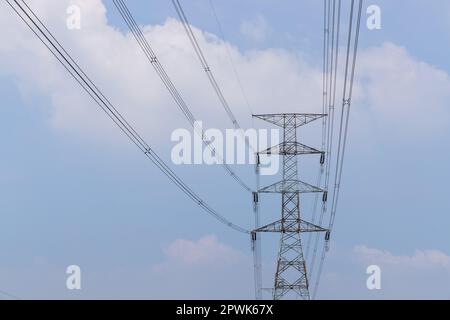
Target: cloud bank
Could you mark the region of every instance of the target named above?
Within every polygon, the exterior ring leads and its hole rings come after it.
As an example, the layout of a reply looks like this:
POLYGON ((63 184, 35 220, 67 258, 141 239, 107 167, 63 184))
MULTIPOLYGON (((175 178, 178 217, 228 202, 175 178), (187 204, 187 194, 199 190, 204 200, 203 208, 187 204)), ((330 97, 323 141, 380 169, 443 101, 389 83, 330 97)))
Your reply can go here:
MULTIPOLYGON (((163 136, 167 132, 166 140, 174 127, 189 127, 152 68, 145 59, 132 36, 108 24, 105 7, 100 0, 86 1, 61 1, 37 0, 32 6, 75 58, 124 115, 148 136, 163 136), (80 5, 82 14, 82 30, 67 30, 66 25, 66 9, 69 4, 80 5)), ((406 49, 391 43, 386 43, 380 46, 362 49, 359 56, 356 88, 353 108, 356 130, 367 130, 367 125, 389 132, 409 134, 413 132, 421 134, 447 129, 449 122, 450 80, 447 73, 409 55, 406 49)), ((250 126, 250 112, 261 113, 275 110, 309 112, 321 112, 321 67, 310 65, 302 58, 302 54, 280 49, 251 50, 243 52, 232 44, 224 42, 214 35, 193 27, 194 31, 220 83, 232 109, 245 125, 250 126), (227 54, 228 45, 254 111, 248 110, 235 80, 227 54)), ((116 138, 115 130, 74 82, 10 10, 1 10, 0 29, 5 40, 0 45, 0 70, 15 80, 25 96, 37 96, 47 100, 43 107, 48 115, 48 121, 56 130, 67 131, 76 135, 89 136, 94 132, 97 139, 116 138)), ((169 17, 164 24, 144 26, 144 33, 167 71, 196 116, 211 126, 219 127, 230 126, 203 72, 180 23, 169 17)))

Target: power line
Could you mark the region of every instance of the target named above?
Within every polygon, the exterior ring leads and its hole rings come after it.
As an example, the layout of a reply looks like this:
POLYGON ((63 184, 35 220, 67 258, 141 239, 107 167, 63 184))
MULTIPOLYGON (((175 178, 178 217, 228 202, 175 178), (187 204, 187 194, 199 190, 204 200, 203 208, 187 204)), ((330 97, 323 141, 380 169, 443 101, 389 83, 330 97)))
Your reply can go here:
MULTIPOLYGON (((238 122, 231 109, 219 85, 216 80, 214 75, 202 49, 192 29, 188 19, 183 9, 179 0, 172 0, 172 3, 179 18, 182 23, 185 30, 186 34, 189 39, 192 46, 208 78, 208 79, 220 102, 227 114, 235 129, 242 129, 238 122)), ((239 85, 248 105, 248 99, 247 99, 244 91, 239 77, 232 61, 231 54, 227 45, 227 50, 229 58, 235 71, 235 75, 238 80, 239 85)), ((223 32, 214 9, 212 2, 210 0, 210 5, 211 7, 222 34, 223 36, 223 32)))
POLYGON ((235 230, 244 233, 249 233, 249 231, 231 222, 212 208, 187 185, 170 168, 155 152, 123 117, 111 103, 95 85, 85 73, 61 45, 28 5, 22 0, 23 6, 16 0, 5 0, 22 20, 53 55, 77 82, 111 119, 131 141, 134 144, 186 195, 206 212, 222 223, 235 230))
POLYGON ((254 113, 251 106, 245 89, 244 88, 243 84, 236 67, 232 57, 229 45, 226 39, 225 34, 223 30, 223 28, 212 0, 209 0, 210 7, 218 27, 219 32, 222 39, 225 45, 228 57, 233 70, 234 74, 243 97, 246 105, 250 113, 251 118, 253 123, 253 118, 251 115, 255 114, 254 113))
POLYGON ((353 59, 351 69, 351 75, 348 96, 346 91, 347 87, 344 87, 344 95, 341 113, 341 120, 339 134, 339 147, 342 141, 342 147, 338 151, 338 162, 336 163, 335 178, 335 182, 336 180, 334 191, 335 195, 332 200, 334 200, 331 212, 330 228, 332 228, 334 223, 335 215, 337 208, 341 182, 346 148, 348 134, 349 120, 353 90, 354 81, 358 48, 359 40, 360 27, 362 6, 362 0, 360 0, 360 3, 358 11, 358 18, 357 22, 355 39, 353 51, 353 59), (345 114, 345 125, 343 129, 343 124, 344 112, 345 114), (345 106, 348 108, 345 111, 345 106))
MULTIPOLYGON (((345 107, 346 95, 346 90, 348 78, 349 62, 351 51, 351 43, 353 27, 354 11, 354 0, 352 0, 351 5, 350 14, 350 18, 347 43, 346 60, 344 80, 343 100, 342 113, 345 107)), ((323 267, 323 265, 326 253, 326 248, 327 243, 325 241, 322 251, 321 259, 320 259, 318 275, 316 279, 316 288, 314 292, 315 296, 317 289, 320 279, 323 267)), ((332 205, 330 217, 330 222, 333 214, 333 209, 335 197, 336 186, 338 182, 335 177, 334 184, 333 194, 332 201, 332 205)), ((338 166, 340 156, 339 156, 341 148, 341 136, 339 136, 338 147, 338 154, 336 158, 337 163, 336 166, 338 166)), ((327 183, 329 183, 329 173, 331 165, 331 160, 328 164, 327 183)), ((340 133, 342 129, 343 112, 341 115, 341 122, 340 133)), ((317 251, 318 240, 317 238, 314 251, 317 251)), ((331 138, 332 140, 332 133, 331 138)))
POLYGON ((249 192, 254 192, 226 163, 214 147, 212 143, 207 143, 211 140, 206 136, 204 132, 199 132, 195 125, 196 119, 183 99, 164 69, 142 32, 140 28, 137 24, 133 16, 123 0, 113 0, 113 2, 144 53, 148 60, 154 68, 158 75, 177 104, 187 119, 190 124, 194 127, 194 131, 202 138, 202 142, 213 152, 214 152, 217 158, 222 158, 221 164, 231 177, 244 189, 249 192))
MULTIPOLYGON (((328 194, 330 179, 330 174, 333 151, 333 137, 335 116, 336 93, 339 50, 340 30, 341 8, 341 0, 332 0, 332 16, 331 41, 330 64, 330 75, 328 87, 327 89, 330 94, 328 96, 328 118, 326 133, 326 156, 325 175, 324 188, 328 194)), ((311 260, 310 274, 312 274, 314 270, 317 251, 318 247, 319 237, 316 235, 314 243, 313 256, 311 260)), ((323 219, 327 209, 327 205, 328 201, 322 201, 322 208, 319 219, 319 225, 322 225, 323 219)))
MULTIPOLYGON (((335 171, 335 181, 333 191, 332 204, 330 216, 329 229, 331 233, 334 223, 338 202, 344 161, 349 123, 349 118, 351 106, 355 72, 358 49, 360 29, 362 8, 362 0, 359 0, 359 5, 357 15, 355 38, 352 37, 355 0, 352 0, 351 5, 350 19, 347 46, 346 60, 344 80, 343 96, 339 130, 338 147, 335 171), (353 53, 352 50, 352 38, 353 40, 353 53), (351 66, 350 63, 350 59, 352 59, 351 66), (350 81, 348 78, 350 73, 350 81)), ((321 276, 326 255, 326 243, 325 241, 319 266, 318 275, 316 279, 314 291, 314 297, 316 296, 321 276)))
POLYGON ((202 66, 216 94, 232 123, 236 129, 240 129, 240 126, 236 118, 230 108, 227 101, 224 96, 220 87, 216 80, 214 75, 196 38, 191 27, 186 15, 179 1, 177 0, 172 0, 172 3, 182 23, 187 35, 202 66))
MULTIPOLYGON (((254 127, 254 120, 252 107, 250 105, 249 100, 236 67, 234 63, 229 44, 226 39, 223 28, 212 0, 209 0, 210 7, 218 28, 218 30, 225 46, 228 58, 235 77, 248 110, 249 110, 251 119, 252 127, 254 127)), ((254 232, 252 235, 252 247, 254 263, 255 297, 257 301, 262 299, 262 268, 261 241, 259 233, 254 232)), ((255 223, 255 230, 260 227, 259 197, 260 182, 259 155, 260 154, 256 153, 255 171, 256 183, 256 190, 253 194, 253 207, 255 223)))
MULTIPOLYGON (((329 35, 330 27, 330 14, 329 16, 330 8, 330 0, 324 0, 323 3, 323 50, 323 61, 322 106, 322 113, 326 114, 326 106, 328 99, 328 80, 329 58, 329 45, 330 39, 329 35)), ((322 120, 322 150, 327 156, 326 143, 326 136, 327 123, 328 117, 324 117, 322 120)), ((316 181, 316 185, 319 186, 322 184, 322 177, 325 170, 325 160, 323 155, 322 155, 320 168, 319 168, 316 181)), ((319 196, 317 193, 314 197, 311 222, 315 224, 317 211, 319 196)), ((308 260, 309 255, 311 248, 311 244, 312 234, 308 234, 307 238, 306 253, 306 259, 308 260)))

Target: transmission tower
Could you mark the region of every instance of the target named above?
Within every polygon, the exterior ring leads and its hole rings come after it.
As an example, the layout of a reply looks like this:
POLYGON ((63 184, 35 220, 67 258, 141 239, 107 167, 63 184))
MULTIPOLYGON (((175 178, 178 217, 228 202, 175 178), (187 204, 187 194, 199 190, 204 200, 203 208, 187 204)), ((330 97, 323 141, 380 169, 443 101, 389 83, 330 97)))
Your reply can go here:
MULTIPOLYGON (((328 237, 327 230, 302 219, 300 212, 300 193, 323 193, 322 200, 326 201, 326 192, 318 187, 298 180, 297 156, 309 154, 319 154, 322 164, 325 158, 323 152, 297 142, 297 128, 318 119, 325 117, 325 114, 313 114, 288 113, 283 114, 275 114, 253 115, 253 117, 266 121, 282 128, 283 132, 283 140, 280 144, 258 152, 258 159, 261 154, 270 155, 276 154, 282 156, 282 180, 266 187, 259 189, 257 193, 281 193, 281 219, 261 227, 256 226, 252 233, 252 238, 255 242, 258 238, 256 234, 265 232, 280 233, 281 237, 274 282, 273 297, 276 300, 284 298, 293 298, 310 299, 308 277, 302 244, 302 233, 317 232, 326 232, 328 237)), ((260 261, 255 261, 255 274, 260 272, 260 261)), ((254 248, 259 247, 254 244, 254 248)), ((260 285, 260 282, 255 285, 260 285)))

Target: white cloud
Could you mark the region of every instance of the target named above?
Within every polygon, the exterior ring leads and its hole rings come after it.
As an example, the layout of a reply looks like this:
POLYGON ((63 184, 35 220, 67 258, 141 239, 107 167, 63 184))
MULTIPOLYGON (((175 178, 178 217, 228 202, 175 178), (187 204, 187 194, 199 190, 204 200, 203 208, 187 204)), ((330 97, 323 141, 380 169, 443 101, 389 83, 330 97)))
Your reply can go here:
POLYGON ((167 261, 160 265, 155 266, 154 270, 159 271, 167 269, 168 265, 176 266, 180 268, 187 267, 192 267, 199 266, 224 264, 228 265, 238 263, 246 257, 243 254, 224 244, 220 243, 215 235, 207 235, 196 241, 181 239, 177 239, 164 250, 167 258, 167 261))
MULTIPOLYGON (((132 35, 123 33, 107 24, 104 7, 100 0, 88 1, 59 1, 39 0, 30 4, 72 55, 116 106, 144 135, 168 139, 173 128, 189 126, 151 66, 141 52, 132 35), (67 30, 65 22, 67 5, 73 3, 81 5, 82 30, 67 30)), ((46 111, 49 115, 49 121, 54 128, 100 139, 115 137, 117 130, 69 76, 66 72, 11 10, 1 10, 0 31, 4 40, 0 45, 0 70, 14 79, 27 96, 39 96, 49 99, 46 111)), ((233 59, 244 83, 255 112, 266 112, 281 104, 286 111, 299 109, 298 101, 311 101, 316 103, 305 103, 305 111, 313 111, 321 100, 308 97, 320 97, 321 73, 307 65, 295 55, 283 50, 252 51, 243 53, 230 44, 233 59)), ((181 25, 177 20, 169 18, 163 25, 145 26, 145 34, 168 73, 197 118, 204 121, 206 126, 218 127, 230 125, 194 53, 181 25)), ((244 125, 250 124, 250 113, 245 104, 229 63, 225 43, 214 36, 194 28, 199 41, 234 112, 244 125)))
POLYGON ((352 248, 333 248, 329 255, 327 265, 333 266, 329 270, 325 267, 318 298, 327 298, 340 297, 344 299, 446 299, 450 297, 448 289, 450 285, 450 256, 442 251, 434 249, 426 250, 416 250, 411 254, 396 254, 386 250, 369 247, 365 245, 359 245, 352 248), (381 273, 381 290, 368 290, 366 284, 369 275, 365 272, 370 265, 376 265, 380 267, 381 273))
POLYGON ((354 251, 358 258, 367 263, 370 263, 403 268, 415 268, 419 269, 442 268, 450 272, 450 256, 438 250, 416 250, 414 254, 410 256, 406 255, 395 255, 387 251, 371 248, 364 245, 354 247, 354 251))
POLYGON ((364 113, 386 130, 402 131, 408 134, 415 131, 415 135, 427 135, 447 128, 450 120, 450 79, 448 73, 422 61, 417 60, 408 53, 406 49, 391 43, 386 43, 378 47, 374 47, 363 51, 358 57, 357 74, 358 79, 357 90, 357 99, 360 109, 359 114, 364 113))
MULTIPOLYGON (((37 0, 31 4, 69 51, 116 106, 149 140, 151 145, 168 140, 172 129, 189 126, 130 34, 124 34, 107 24, 106 11, 101 1, 61 1, 37 0), (65 23, 67 6, 74 3, 82 7, 82 30, 67 30, 65 23)), ((389 43, 382 46, 361 50, 358 60, 353 114, 355 136, 375 126, 381 127, 386 135, 396 132, 407 135, 414 133, 422 135, 421 128, 429 134, 449 127, 450 80, 447 73, 410 56, 405 49, 389 43)), ((0 32, 5 40, 0 43, 0 71, 12 76, 26 95, 36 95, 49 99, 48 110, 49 122, 56 129, 91 138, 117 141, 119 132, 75 83, 35 37, 9 9, 0 12, 0 32)), ((230 43, 233 58, 255 113, 273 112, 274 109, 289 112, 319 112, 321 108, 322 69, 310 66, 301 55, 281 49, 254 50, 242 52, 230 43)), ((212 90, 179 21, 169 18, 163 25, 145 26, 145 34, 167 71, 196 116, 205 122, 206 127, 222 127, 231 125, 212 90)), ((228 60, 226 44, 215 36, 194 28, 197 37, 235 114, 244 126, 250 125, 250 112, 246 107, 228 60)))
POLYGON ((218 298, 249 299, 253 298, 253 286, 252 261, 250 257, 231 247, 218 241, 217 237, 213 235, 207 235, 197 240, 177 239, 165 248, 165 260, 161 263, 153 266, 150 275, 150 286, 159 288, 157 298, 167 297, 176 298, 203 298, 214 299, 218 298))
POLYGON ((266 19, 260 14, 252 19, 248 20, 242 22, 240 26, 240 32, 249 39, 255 42, 261 42, 267 39, 271 32, 271 29, 266 19))

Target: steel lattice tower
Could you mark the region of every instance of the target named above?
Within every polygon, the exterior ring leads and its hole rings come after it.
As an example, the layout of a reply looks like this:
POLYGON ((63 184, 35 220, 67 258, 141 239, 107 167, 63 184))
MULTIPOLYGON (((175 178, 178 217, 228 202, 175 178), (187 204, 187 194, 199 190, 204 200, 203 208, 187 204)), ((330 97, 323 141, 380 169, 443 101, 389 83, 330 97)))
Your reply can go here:
POLYGON ((326 229, 301 219, 300 208, 300 194, 326 192, 320 188, 298 180, 297 156, 311 154, 320 154, 322 162, 325 153, 297 142, 297 128, 325 116, 324 114, 305 114, 293 113, 289 114, 277 114, 253 115, 255 117, 281 127, 283 131, 283 140, 280 144, 259 152, 258 154, 279 154, 283 159, 282 180, 269 186, 259 189, 257 193, 281 193, 282 202, 281 219, 267 225, 258 228, 253 231, 253 239, 257 239, 255 234, 263 232, 274 232, 281 233, 281 237, 274 283, 273 299, 292 298, 310 299, 308 277, 303 251, 301 234, 307 232, 326 232, 326 229))

